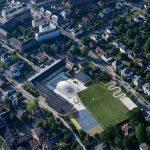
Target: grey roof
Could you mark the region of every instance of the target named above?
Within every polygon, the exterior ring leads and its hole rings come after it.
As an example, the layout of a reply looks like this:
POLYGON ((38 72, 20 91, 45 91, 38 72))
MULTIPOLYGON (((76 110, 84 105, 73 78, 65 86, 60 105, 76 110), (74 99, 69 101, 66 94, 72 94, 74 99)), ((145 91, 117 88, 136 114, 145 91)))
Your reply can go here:
POLYGON ((138 146, 143 150, 150 150, 150 146, 146 143, 143 143, 138 146))
POLYGON ((80 81, 81 81, 86 84, 90 82, 91 80, 91 78, 87 75, 84 73, 80 71, 80 72, 77 73, 75 77, 76 78, 80 81))

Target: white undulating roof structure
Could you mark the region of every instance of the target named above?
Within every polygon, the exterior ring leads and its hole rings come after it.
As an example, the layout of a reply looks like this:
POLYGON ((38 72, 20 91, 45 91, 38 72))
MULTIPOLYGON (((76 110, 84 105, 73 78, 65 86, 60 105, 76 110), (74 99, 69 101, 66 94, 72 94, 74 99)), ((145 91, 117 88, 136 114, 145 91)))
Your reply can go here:
POLYGON ((60 91, 68 97, 70 97, 70 98, 74 96, 78 91, 78 89, 72 85, 70 84, 66 81, 61 81, 57 84, 56 89, 60 91))

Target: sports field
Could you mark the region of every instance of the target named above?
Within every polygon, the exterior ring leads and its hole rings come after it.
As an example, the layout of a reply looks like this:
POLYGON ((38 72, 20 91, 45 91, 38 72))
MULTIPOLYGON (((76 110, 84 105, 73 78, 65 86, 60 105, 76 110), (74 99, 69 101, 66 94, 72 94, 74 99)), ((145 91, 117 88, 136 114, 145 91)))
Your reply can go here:
POLYGON ((92 114, 98 122, 103 128, 105 128, 111 124, 116 124, 126 119, 127 119, 127 114, 128 110, 123 105, 120 101, 120 100, 113 97, 111 93, 106 89, 108 88, 104 85, 108 83, 100 82, 77 94, 82 102, 92 114))

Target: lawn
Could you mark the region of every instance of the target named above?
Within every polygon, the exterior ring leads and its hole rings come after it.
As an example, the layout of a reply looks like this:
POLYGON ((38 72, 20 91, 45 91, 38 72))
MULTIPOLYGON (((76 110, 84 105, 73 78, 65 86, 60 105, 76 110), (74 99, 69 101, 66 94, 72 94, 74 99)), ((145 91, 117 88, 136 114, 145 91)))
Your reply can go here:
POLYGON ((106 82, 101 82, 92 86, 85 90, 78 93, 78 95, 82 102, 95 118, 102 127, 105 128, 111 124, 116 124, 127 119, 127 113, 128 111, 122 103, 117 99, 115 99, 107 89, 107 87, 105 87, 106 82))

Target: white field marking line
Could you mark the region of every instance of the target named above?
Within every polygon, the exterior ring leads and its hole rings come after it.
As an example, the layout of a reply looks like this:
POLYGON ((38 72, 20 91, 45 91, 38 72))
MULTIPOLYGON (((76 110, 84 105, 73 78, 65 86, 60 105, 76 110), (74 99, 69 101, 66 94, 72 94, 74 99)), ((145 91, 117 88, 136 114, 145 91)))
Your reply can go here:
POLYGON ((116 86, 116 82, 114 81, 109 82, 108 84, 104 85, 107 86, 107 88, 109 91, 113 91, 117 89, 117 91, 116 92, 113 92, 113 97, 115 97, 115 98, 119 98, 120 100, 124 99, 126 97, 126 94, 125 93, 121 93, 122 91, 121 88, 119 86, 116 86), (120 92, 121 94, 119 94, 120 92), (118 95, 119 94, 119 95, 118 95))
POLYGON ((107 85, 107 89, 110 91, 113 91, 117 89, 119 89, 115 92, 113 92, 113 97, 117 98, 130 110, 132 110, 135 106, 136 108, 136 106, 129 97, 127 97, 125 93, 121 93, 120 95, 117 94, 121 92, 121 88, 117 86, 116 87, 116 82, 114 81, 112 81, 105 85, 106 87, 107 85), (128 102, 129 104, 130 101, 130 106, 125 103, 128 102), (134 106, 133 107, 133 108, 130 107, 134 106), (129 99, 129 102, 128 101, 129 99))

